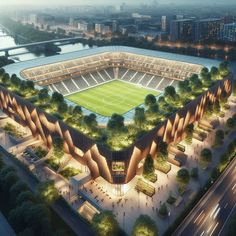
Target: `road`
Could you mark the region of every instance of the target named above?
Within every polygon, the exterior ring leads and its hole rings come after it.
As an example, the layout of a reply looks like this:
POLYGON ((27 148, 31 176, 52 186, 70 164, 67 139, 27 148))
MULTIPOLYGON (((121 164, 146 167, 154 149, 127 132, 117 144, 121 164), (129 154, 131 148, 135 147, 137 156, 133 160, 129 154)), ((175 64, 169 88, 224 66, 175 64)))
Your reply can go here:
MULTIPOLYGON (((93 236, 94 234, 91 230, 89 226, 81 220, 73 210, 63 201, 59 201, 52 205, 52 209, 65 221, 74 232, 76 235, 81 236, 93 236)), ((29 172, 20 165, 13 160, 12 161, 12 157, 8 155, 6 151, 4 151, 0 146, 0 151, 3 155, 3 160, 5 164, 13 166, 17 171, 18 175, 21 179, 21 180, 27 184, 30 189, 34 192, 36 189, 38 182, 35 178, 29 174, 29 172)))
POLYGON ((187 236, 191 235, 196 236, 208 236, 220 235, 222 229, 236 203, 236 157, 219 179, 208 191, 202 198, 173 234, 175 236, 187 236))

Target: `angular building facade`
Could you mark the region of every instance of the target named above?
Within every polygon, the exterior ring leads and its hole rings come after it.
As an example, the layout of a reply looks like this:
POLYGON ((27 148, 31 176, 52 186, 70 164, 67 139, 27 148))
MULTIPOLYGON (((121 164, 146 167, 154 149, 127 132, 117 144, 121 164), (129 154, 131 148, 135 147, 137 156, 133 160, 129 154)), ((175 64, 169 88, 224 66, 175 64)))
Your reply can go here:
MULTIPOLYGON (((230 75, 218 82, 208 90, 179 110, 174 114, 136 141, 129 147, 120 151, 113 151, 102 145, 97 143, 91 138, 53 116, 40 109, 22 98, 0 86, 0 109, 17 122, 29 128, 34 136, 40 138, 50 148, 52 144, 53 137, 60 136, 64 141, 64 150, 83 165, 88 167, 93 178, 102 177, 110 183, 119 185, 129 183, 137 174, 139 163, 143 160, 150 154, 155 158, 158 148, 158 143, 162 140, 169 144, 179 142, 183 137, 184 131, 188 124, 198 121, 203 115, 208 102, 214 103, 223 94, 230 95, 232 88, 231 82, 232 76, 230 75), (117 166, 122 167, 121 170, 117 171, 117 166)), ((95 70, 97 74, 97 82, 105 83, 123 77, 127 77, 129 82, 135 78, 138 86, 150 85, 160 89, 159 85, 164 88, 169 85, 173 85, 188 78, 193 74, 199 74, 204 65, 206 67, 217 66, 219 62, 210 60, 154 51, 125 47, 103 47, 86 50, 14 64, 4 67, 8 73, 15 74, 23 79, 31 80, 38 86, 51 86, 58 89, 63 88, 74 89, 82 84, 86 85, 84 89, 88 88, 89 80, 94 82, 90 86, 94 87, 95 83, 95 70), (94 80, 91 76, 86 80, 88 74, 93 74, 94 80), (145 78, 145 83, 138 85, 139 82, 143 82, 145 78), (74 82, 84 82, 79 85, 74 82), (103 81, 102 78, 107 78, 107 81, 103 81), (135 77, 138 73, 139 77, 135 77), (132 75, 127 75, 132 72, 132 75)))

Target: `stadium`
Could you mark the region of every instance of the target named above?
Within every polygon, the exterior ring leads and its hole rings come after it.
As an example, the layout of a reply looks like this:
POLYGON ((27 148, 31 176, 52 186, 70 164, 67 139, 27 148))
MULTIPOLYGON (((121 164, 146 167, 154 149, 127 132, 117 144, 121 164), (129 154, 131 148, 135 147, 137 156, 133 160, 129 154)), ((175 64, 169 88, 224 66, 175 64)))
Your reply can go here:
MULTIPOLYGON (((69 105, 81 105, 84 114, 95 113, 99 126, 104 126, 115 112, 124 116, 125 122, 132 123, 136 106, 142 108, 146 95, 151 94, 157 97, 163 94, 166 87, 171 86, 177 88, 179 81, 186 80, 195 74, 199 74, 204 67, 210 68, 219 65, 219 61, 147 50, 118 46, 96 48, 87 50, 13 64, 5 67, 6 71, 11 74, 15 74, 22 79, 32 81, 39 87, 46 87, 52 93, 56 92, 62 94, 69 105)), ((110 183, 117 184, 125 184, 131 181, 136 174, 140 163, 148 154, 155 156, 159 141, 162 140, 168 143, 175 143, 181 140, 185 127, 189 124, 199 120, 203 116, 204 110, 208 101, 215 102, 224 92, 229 96, 231 92, 231 75, 223 79, 186 105, 156 126, 151 129, 144 135, 122 150, 112 150, 98 143, 94 139, 70 126, 18 96, 3 88, 0 89, 0 108, 17 121, 29 127, 34 135, 42 138, 49 148, 52 144, 52 136, 59 135, 64 141, 64 149, 82 164, 87 166, 93 178, 100 176, 110 183), (115 170, 116 165, 123 166, 119 171, 115 170)))

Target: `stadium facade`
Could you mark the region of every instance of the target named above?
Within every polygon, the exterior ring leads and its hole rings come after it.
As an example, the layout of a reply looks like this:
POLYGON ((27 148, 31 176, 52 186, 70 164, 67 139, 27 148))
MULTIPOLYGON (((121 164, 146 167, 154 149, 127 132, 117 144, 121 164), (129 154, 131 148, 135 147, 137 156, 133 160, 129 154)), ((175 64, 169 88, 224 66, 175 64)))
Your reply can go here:
MULTIPOLYGON (((175 143, 181 141, 185 129, 188 124, 198 121, 203 115, 208 101, 214 102, 219 99, 222 93, 230 95, 232 88, 231 75, 223 79, 163 122, 137 141, 127 149, 120 151, 113 151, 97 143, 92 139, 83 134, 59 120, 53 116, 41 110, 22 98, 1 87, 0 90, 0 108, 7 114, 18 122, 29 127, 33 135, 41 138, 49 148, 52 146, 53 136, 60 136, 64 141, 64 146, 65 152, 69 153, 77 160, 88 167, 93 178, 101 176, 110 183, 115 184, 125 184, 131 181, 135 176, 137 172, 139 163, 149 154, 155 157, 158 147, 158 142, 162 140, 168 143, 175 143), (116 165, 123 166, 122 171, 114 170, 116 165)), ((40 86, 48 86, 52 91, 59 91, 70 92, 70 87, 77 90, 70 93, 80 91, 109 81, 113 79, 127 79, 126 75, 131 71, 135 71, 126 82, 139 84, 144 87, 154 84, 153 89, 162 91, 159 86, 163 89, 167 86, 176 84, 176 81, 180 81, 186 79, 195 73, 199 74, 204 65, 205 67, 217 66, 219 62, 211 60, 146 50, 123 47, 103 47, 98 48, 29 61, 6 66, 5 69, 10 75, 14 73, 23 79, 32 80, 40 86), (148 78, 148 83, 144 83, 143 78, 148 78), (139 74, 138 78, 134 78, 139 74)))

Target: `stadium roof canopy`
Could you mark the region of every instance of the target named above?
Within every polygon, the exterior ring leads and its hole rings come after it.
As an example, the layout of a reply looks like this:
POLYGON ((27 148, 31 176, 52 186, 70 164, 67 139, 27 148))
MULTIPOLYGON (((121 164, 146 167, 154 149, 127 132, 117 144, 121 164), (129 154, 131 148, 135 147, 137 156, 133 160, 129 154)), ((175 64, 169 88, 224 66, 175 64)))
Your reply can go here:
POLYGON ((31 60, 16 63, 8 65, 4 67, 7 73, 11 74, 15 74, 24 80, 20 74, 21 71, 26 69, 44 65, 62 62, 64 61, 96 55, 103 53, 110 52, 125 52, 144 56, 151 57, 161 58, 176 61, 180 61, 195 64, 199 64, 209 68, 213 66, 218 66, 221 61, 219 60, 196 57, 164 52, 144 49, 135 48, 122 46, 107 46, 103 47, 99 47, 90 49, 81 50, 73 52, 47 57, 39 58, 31 60))

